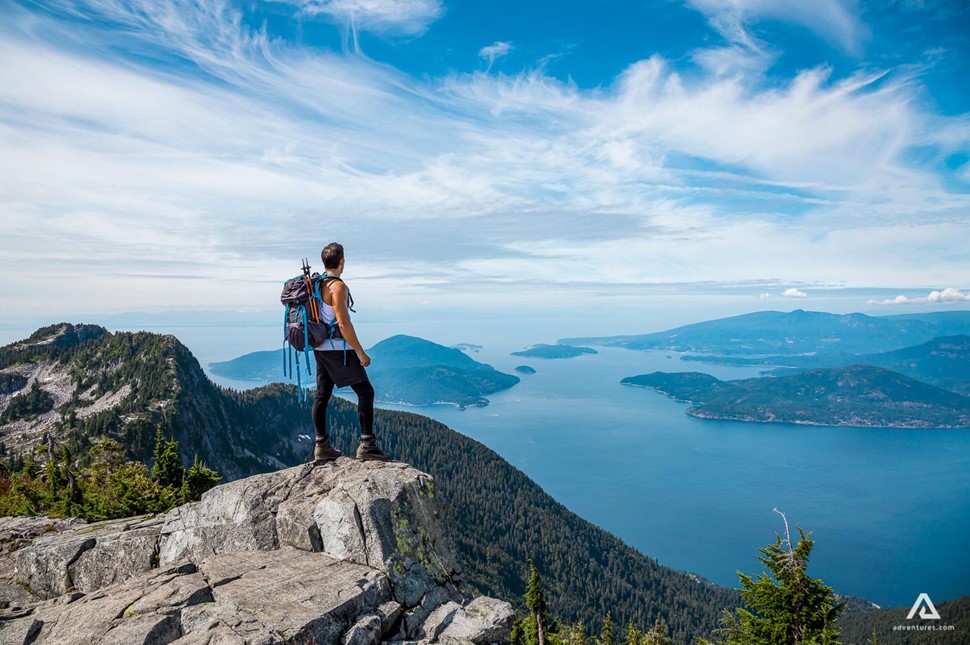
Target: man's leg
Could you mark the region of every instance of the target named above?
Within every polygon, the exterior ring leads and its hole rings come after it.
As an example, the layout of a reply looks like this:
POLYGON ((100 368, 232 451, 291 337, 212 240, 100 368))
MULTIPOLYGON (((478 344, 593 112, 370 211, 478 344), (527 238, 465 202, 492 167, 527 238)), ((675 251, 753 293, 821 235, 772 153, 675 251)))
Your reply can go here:
POLYGON ((327 430, 327 409, 334 387, 334 383, 327 370, 325 365, 320 359, 318 353, 314 352, 316 363, 316 375, 317 387, 312 408, 312 417, 315 433, 315 442, 314 461, 320 463, 331 461, 342 455, 339 450, 331 446, 327 430))
POLYGON ((358 417, 361 429, 361 439, 357 454, 357 459, 389 461, 391 457, 379 449, 374 429, 374 403, 375 391, 368 379, 351 386, 357 396, 358 402, 358 417))

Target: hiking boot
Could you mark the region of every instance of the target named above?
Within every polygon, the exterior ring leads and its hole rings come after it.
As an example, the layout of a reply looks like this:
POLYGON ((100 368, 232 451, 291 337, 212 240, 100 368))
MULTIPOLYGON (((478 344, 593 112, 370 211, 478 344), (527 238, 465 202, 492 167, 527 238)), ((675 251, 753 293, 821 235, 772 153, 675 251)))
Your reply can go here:
POLYGON ((325 441, 321 442, 317 442, 315 446, 314 457, 314 464, 319 465, 327 463, 335 460, 343 455, 343 453, 331 445, 329 441, 325 441))
POLYGON ((379 461, 391 461, 390 455, 379 449, 376 445, 372 446, 366 446, 361 443, 356 452, 356 459, 366 461, 370 460, 379 461))

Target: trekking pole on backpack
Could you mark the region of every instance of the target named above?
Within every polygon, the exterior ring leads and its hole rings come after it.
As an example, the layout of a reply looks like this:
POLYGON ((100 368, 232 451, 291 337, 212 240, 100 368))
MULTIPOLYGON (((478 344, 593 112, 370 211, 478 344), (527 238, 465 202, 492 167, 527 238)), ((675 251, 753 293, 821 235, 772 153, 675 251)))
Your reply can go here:
POLYGON ((316 300, 312 295, 314 294, 313 279, 310 272, 310 267, 307 258, 303 258, 303 266, 302 266, 304 281, 307 289, 307 293, 311 295, 307 303, 311 320, 314 322, 320 322, 320 318, 318 306, 316 300))

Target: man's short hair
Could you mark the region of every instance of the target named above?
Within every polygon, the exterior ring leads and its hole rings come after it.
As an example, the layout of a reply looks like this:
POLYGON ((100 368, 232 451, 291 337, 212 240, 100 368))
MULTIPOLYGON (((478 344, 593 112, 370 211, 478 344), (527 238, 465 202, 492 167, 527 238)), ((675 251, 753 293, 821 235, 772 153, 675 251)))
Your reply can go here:
POLYGON ((324 247, 321 253, 321 257, 325 269, 337 269, 341 261, 344 257, 344 250, 341 244, 334 242, 324 247))

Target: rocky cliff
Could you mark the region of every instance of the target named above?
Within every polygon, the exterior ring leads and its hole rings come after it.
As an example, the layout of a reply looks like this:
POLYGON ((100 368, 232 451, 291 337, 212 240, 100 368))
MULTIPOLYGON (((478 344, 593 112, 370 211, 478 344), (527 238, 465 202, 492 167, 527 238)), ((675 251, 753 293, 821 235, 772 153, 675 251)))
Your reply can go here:
POLYGON ((343 458, 324 466, 305 465, 235 481, 209 490, 199 502, 177 507, 164 516, 136 518, 94 524, 45 518, 0 518, 0 643, 149 643, 153 644, 300 643, 363 645, 384 642, 443 643, 508 643, 513 614, 510 604, 487 597, 468 597, 432 478, 406 464, 366 462, 343 458))

